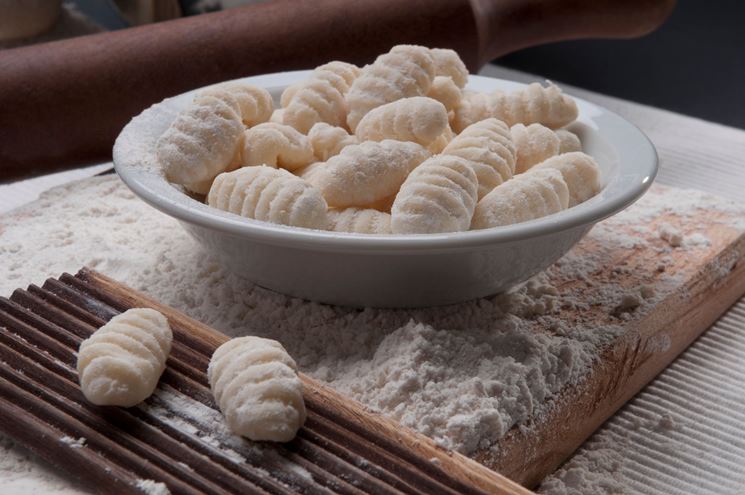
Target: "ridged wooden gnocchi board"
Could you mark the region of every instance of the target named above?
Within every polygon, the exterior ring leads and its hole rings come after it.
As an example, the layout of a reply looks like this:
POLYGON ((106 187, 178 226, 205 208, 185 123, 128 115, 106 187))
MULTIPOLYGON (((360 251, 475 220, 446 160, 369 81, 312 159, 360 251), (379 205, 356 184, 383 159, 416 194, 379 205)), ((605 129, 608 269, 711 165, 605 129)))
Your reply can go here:
POLYGON ((162 481, 173 494, 277 493, 338 494, 525 494, 532 493, 471 459, 435 446, 432 441, 374 413, 308 377, 302 376, 308 419, 295 440, 285 445, 253 442, 226 433, 205 379, 210 354, 228 337, 97 273, 84 269, 77 274, 47 280, 42 287, 31 286, 26 290, 16 290, 9 299, 0 298, 0 430, 29 447, 32 451, 102 494, 142 493, 143 480, 162 481), (85 401, 77 384, 76 353, 80 341, 113 316, 132 307, 153 307, 167 316, 174 332, 174 346, 156 393, 141 405, 129 409, 93 406, 85 401))

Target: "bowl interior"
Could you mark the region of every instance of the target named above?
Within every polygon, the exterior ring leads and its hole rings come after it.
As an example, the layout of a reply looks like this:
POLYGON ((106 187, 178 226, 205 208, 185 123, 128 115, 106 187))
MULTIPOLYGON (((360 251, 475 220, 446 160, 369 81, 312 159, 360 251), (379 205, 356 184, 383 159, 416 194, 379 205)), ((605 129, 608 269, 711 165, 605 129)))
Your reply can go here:
MULTIPOLYGON (((351 248, 364 252, 401 252, 469 249, 475 247, 530 238, 594 223, 626 207, 639 197, 651 184, 657 169, 657 157, 654 148, 644 134, 627 121, 613 113, 584 100, 575 97, 579 108, 579 119, 568 127, 580 137, 585 151, 596 159, 601 169, 602 192, 586 202, 554 215, 519 224, 476 231, 442 234, 414 235, 376 235, 339 233, 289 227, 247 219, 212 208, 189 196, 166 180, 155 160, 154 151, 156 139, 165 131, 177 114, 191 102, 196 90, 167 99, 147 109, 128 124, 117 139, 113 152, 115 168, 122 179, 141 198, 160 210, 185 222, 269 244, 305 246, 328 251, 345 251, 351 248)), ((241 80, 269 89, 277 104, 282 89, 307 77, 310 71, 297 71, 250 77, 241 80)), ((470 75, 468 89, 478 91, 513 90, 525 86, 516 82, 470 75)))

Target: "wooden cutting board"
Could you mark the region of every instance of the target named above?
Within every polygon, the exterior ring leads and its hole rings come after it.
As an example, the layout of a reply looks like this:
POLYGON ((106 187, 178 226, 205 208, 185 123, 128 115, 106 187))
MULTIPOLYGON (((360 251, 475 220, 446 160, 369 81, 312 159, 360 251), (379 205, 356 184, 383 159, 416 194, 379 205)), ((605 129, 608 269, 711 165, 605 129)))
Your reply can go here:
MULTIPOLYGON (((562 310, 561 319, 570 323, 581 320, 584 327, 595 325, 598 329, 611 325, 621 325, 617 335, 594 363, 581 384, 564 388, 553 401, 548 413, 537 416, 519 428, 514 428, 491 449, 482 450, 474 456, 477 460, 525 486, 535 486, 563 462, 607 419, 655 377, 745 293, 745 205, 736 206, 724 200, 710 196, 701 198, 701 208, 692 209, 688 205, 676 212, 676 204, 687 194, 697 194, 655 184, 634 209, 655 213, 638 222, 624 223, 612 218, 603 223, 612 229, 619 243, 600 242, 605 236, 588 235, 571 251, 579 259, 594 259, 599 268, 584 278, 557 276, 555 271, 548 270, 550 281, 562 294, 570 289, 582 299, 593 300, 611 286, 621 286, 638 295, 642 286, 658 292, 665 286, 665 295, 638 316, 632 307, 609 312, 602 304, 583 309, 562 310), (669 235, 677 231, 685 247, 675 246, 678 242, 669 235), (629 244, 633 238, 644 242, 629 244)), ((547 331, 536 326, 535 331, 547 331)))
POLYGON ((205 371, 212 353, 228 337, 101 274, 84 269, 77 274, 48 280, 42 285, 16 290, 9 299, 0 298, 0 430, 100 494, 142 493, 143 481, 164 482, 172 494, 276 493, 349 494, 526 494, 530 492, 469 458, 437 447, 431 440, 365 408, 307 376, 302 375, 308 420, 292 443, 276 444, 253 442, 228 434, 210 392, 205 371), (135 408, 99 407, 87 403, 80 392, 75 368, 79 343, 113 316, 132 307, 153 307, 167 316, 174 333, 174 345, 156 394, 135 408))

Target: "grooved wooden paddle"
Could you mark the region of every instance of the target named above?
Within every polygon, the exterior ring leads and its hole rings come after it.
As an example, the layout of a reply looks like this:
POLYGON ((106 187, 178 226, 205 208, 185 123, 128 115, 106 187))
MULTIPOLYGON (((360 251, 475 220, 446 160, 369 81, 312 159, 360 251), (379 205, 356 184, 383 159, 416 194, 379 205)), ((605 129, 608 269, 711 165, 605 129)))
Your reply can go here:
POLYGON ((228 337, 176 311, 95 272, 83 269, 75 276, 64 274, 59 280, 49 279, 43 286, 14 291, 10 299, 0 298, 0 430, 101 494, 141 493, 136 483, 146 478, 165 483, 172 493, 311 494, 527 494, 532 493, 474 461, 436 446, 430 439, 409 430, 303 375, 308 421, 294 441, 283 445, 254 443, 225 433, 207 383, 206 370, 211 354, 228 337), (156 394, 135 408, 97 407, 86 402, 80 391, 75 368, 79 343, 111 317, 131 307, 153 307, 167 316, 174 332, 173 348, 156 394), (84 446, 75 446, 72 441, 83 437, 84 446))

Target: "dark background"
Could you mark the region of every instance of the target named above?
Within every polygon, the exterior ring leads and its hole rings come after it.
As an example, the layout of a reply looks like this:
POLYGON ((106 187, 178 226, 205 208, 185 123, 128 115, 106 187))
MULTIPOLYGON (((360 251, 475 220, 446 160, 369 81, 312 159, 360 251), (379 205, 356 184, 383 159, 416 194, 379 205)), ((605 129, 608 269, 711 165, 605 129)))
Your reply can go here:
POLYGON ((643 38, 632 40, 589 40, 565 42, 523 50, 493 61, 498 64, 583 88, 745 129, 745 0, 678 0, 678 5, 669 19, 659 30, 643 38))

